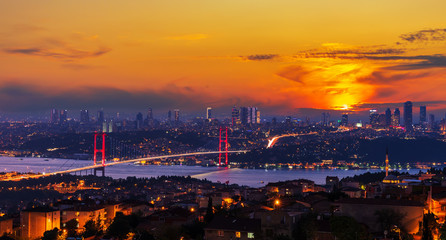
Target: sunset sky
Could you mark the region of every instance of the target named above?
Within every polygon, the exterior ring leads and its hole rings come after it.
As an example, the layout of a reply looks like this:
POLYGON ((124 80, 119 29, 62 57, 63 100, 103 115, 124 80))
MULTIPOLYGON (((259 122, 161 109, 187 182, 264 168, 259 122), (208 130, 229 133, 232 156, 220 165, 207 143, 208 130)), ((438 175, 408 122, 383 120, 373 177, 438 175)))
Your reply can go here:
POLYGON ((428 105, 428 109, 443 109, 446 105, 446 0, 320 0, 308 1, 286 0, 220 0, 169 0, 165 1, 145 0, 119 1, 114 0, 74 1, 18 0, 0 2, 0 112, 24 112, 43 111, 53 108, 80 109, 80 108, 131 111, 152 108, 162 110, 178 108, 188 111, 202 111, 208 106, 228 112, 231 106, 257 106, 266 114, 293 114, 313 109, 342 109, 357 110, 387 106, 398 106, 408 100, 428 105))

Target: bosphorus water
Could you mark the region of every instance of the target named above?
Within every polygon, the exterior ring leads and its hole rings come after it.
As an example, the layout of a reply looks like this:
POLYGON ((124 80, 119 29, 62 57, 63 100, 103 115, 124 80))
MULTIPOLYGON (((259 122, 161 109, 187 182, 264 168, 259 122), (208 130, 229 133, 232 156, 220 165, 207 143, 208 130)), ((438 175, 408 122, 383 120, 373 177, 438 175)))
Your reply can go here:
MULTIPOLYGON (((318 184, 325 184, 326 176, 337 176, 341 179, 348 176, 358 175, 369 171, 373 172, 377 172, 382 170, 342 170, 338 169, 334 170, 325 169, 313 170, 300 169, 286 170, 245 169, 235 168, 190 166, 178 165, 144 165, 122 164, 113 166, 106 167, 106 175, 115 178, 125 178, 129 176, 144 177, 155 177, 164 175, 189 176, 200 179, 206 179, 215 182, 224 182, 229 181, 230 184, 246 185, 252 187, 259 187, 263 186, 269 182, 273 182, 303 178, 311 180, 318 184)), ((0 157, 0 171, 35 172, 43 172, 47 173, 91 165, 92 161, 75 160, 67 159, 24 158, 7 157, 0 157)), ((411 169, 402 171, 412 174, 419 173, 420 169, 411 169)))

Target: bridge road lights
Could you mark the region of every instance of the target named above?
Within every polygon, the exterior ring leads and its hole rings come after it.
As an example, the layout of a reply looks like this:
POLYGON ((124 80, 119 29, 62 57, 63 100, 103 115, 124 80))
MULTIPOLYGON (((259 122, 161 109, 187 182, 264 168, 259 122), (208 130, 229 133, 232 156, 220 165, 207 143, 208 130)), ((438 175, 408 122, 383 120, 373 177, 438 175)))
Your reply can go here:
POLYGON ((102 176, 105 176, 105 135, 107 134, 103 133, 99 133, 95 132, 94 135, 94 166, 98 165, 97 164, 97 154, 100 153, 101 153, 101 161, 102 167, 94 169, 94 174, 97 175, 97 171, 101 171, 102 172, 102 176), (97 148, 98 144, 97 143, 98 136, 102 138, 102 148, 100 149, 97 148))
POLYGON ((219 131, 219 166, 221 166, 222 148, 222 143, 226 144, 225 145, 225 158, 226 156, 225 163, 226 167, 228 164, 228 128, 226 127, 220 127, 219 131), (225 135, 224 139, 222 139, 222 131, 225 135))

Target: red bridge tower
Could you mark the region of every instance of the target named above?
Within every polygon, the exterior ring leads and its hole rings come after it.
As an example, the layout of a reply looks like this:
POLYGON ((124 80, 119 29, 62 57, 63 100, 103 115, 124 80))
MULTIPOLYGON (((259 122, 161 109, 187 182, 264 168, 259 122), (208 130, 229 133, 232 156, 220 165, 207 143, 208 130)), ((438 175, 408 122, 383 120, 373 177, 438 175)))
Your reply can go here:
POLYGON ((228 165, 228 146, 229 148, 228 139, 228 128, 226 127, 220 127, 219 140, 219 166, 221 166, 222 148, 222 143, 226 144, 225 145, 225 165, 228 165), (222 136, 222 132, 223 132, 225 136, 223 139, 222 136))
POLYGON ((104 133, 99 133, 95 132, 94 135, 94 164, 96 167, 97 163, 97 154, 100 153, 101 153, 101 161, 102 167, 96 168, 94 170, 94 174, 97 175, 97 171, 101 171, 102 172, 102 176, 105 176, 105 138, 106 134, 104 133), (102 148, 100 149, 97 148, 98 146, 97 142, 98 138, 98 137, 102 139, 102 148))

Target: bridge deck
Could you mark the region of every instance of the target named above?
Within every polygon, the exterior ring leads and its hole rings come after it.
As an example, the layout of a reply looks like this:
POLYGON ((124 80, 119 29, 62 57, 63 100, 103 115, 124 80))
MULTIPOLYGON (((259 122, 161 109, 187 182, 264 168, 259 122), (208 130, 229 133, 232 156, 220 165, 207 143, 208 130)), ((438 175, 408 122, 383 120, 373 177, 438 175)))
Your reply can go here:
POLYGON ((77 168, 54 172, 36 175, 22 176, 18 178, 7 179, 7 181, 21 180, 22 179, 37 178, 61 174, 66 174, 70 173, 77 172, 99 168, 116 165, 127 163, 132 163, 147 160, 154 160, 166 158, 184 157, 189 156, 202 155, 206 155, 224 153, 246 153, 248 150, 239 150, 235 151, 222 151, 200 152, 187 153, 179 154, 167 155, 148 157, 135 159, 120 161, 106 163, 105 165, 100 164, 77 168))

